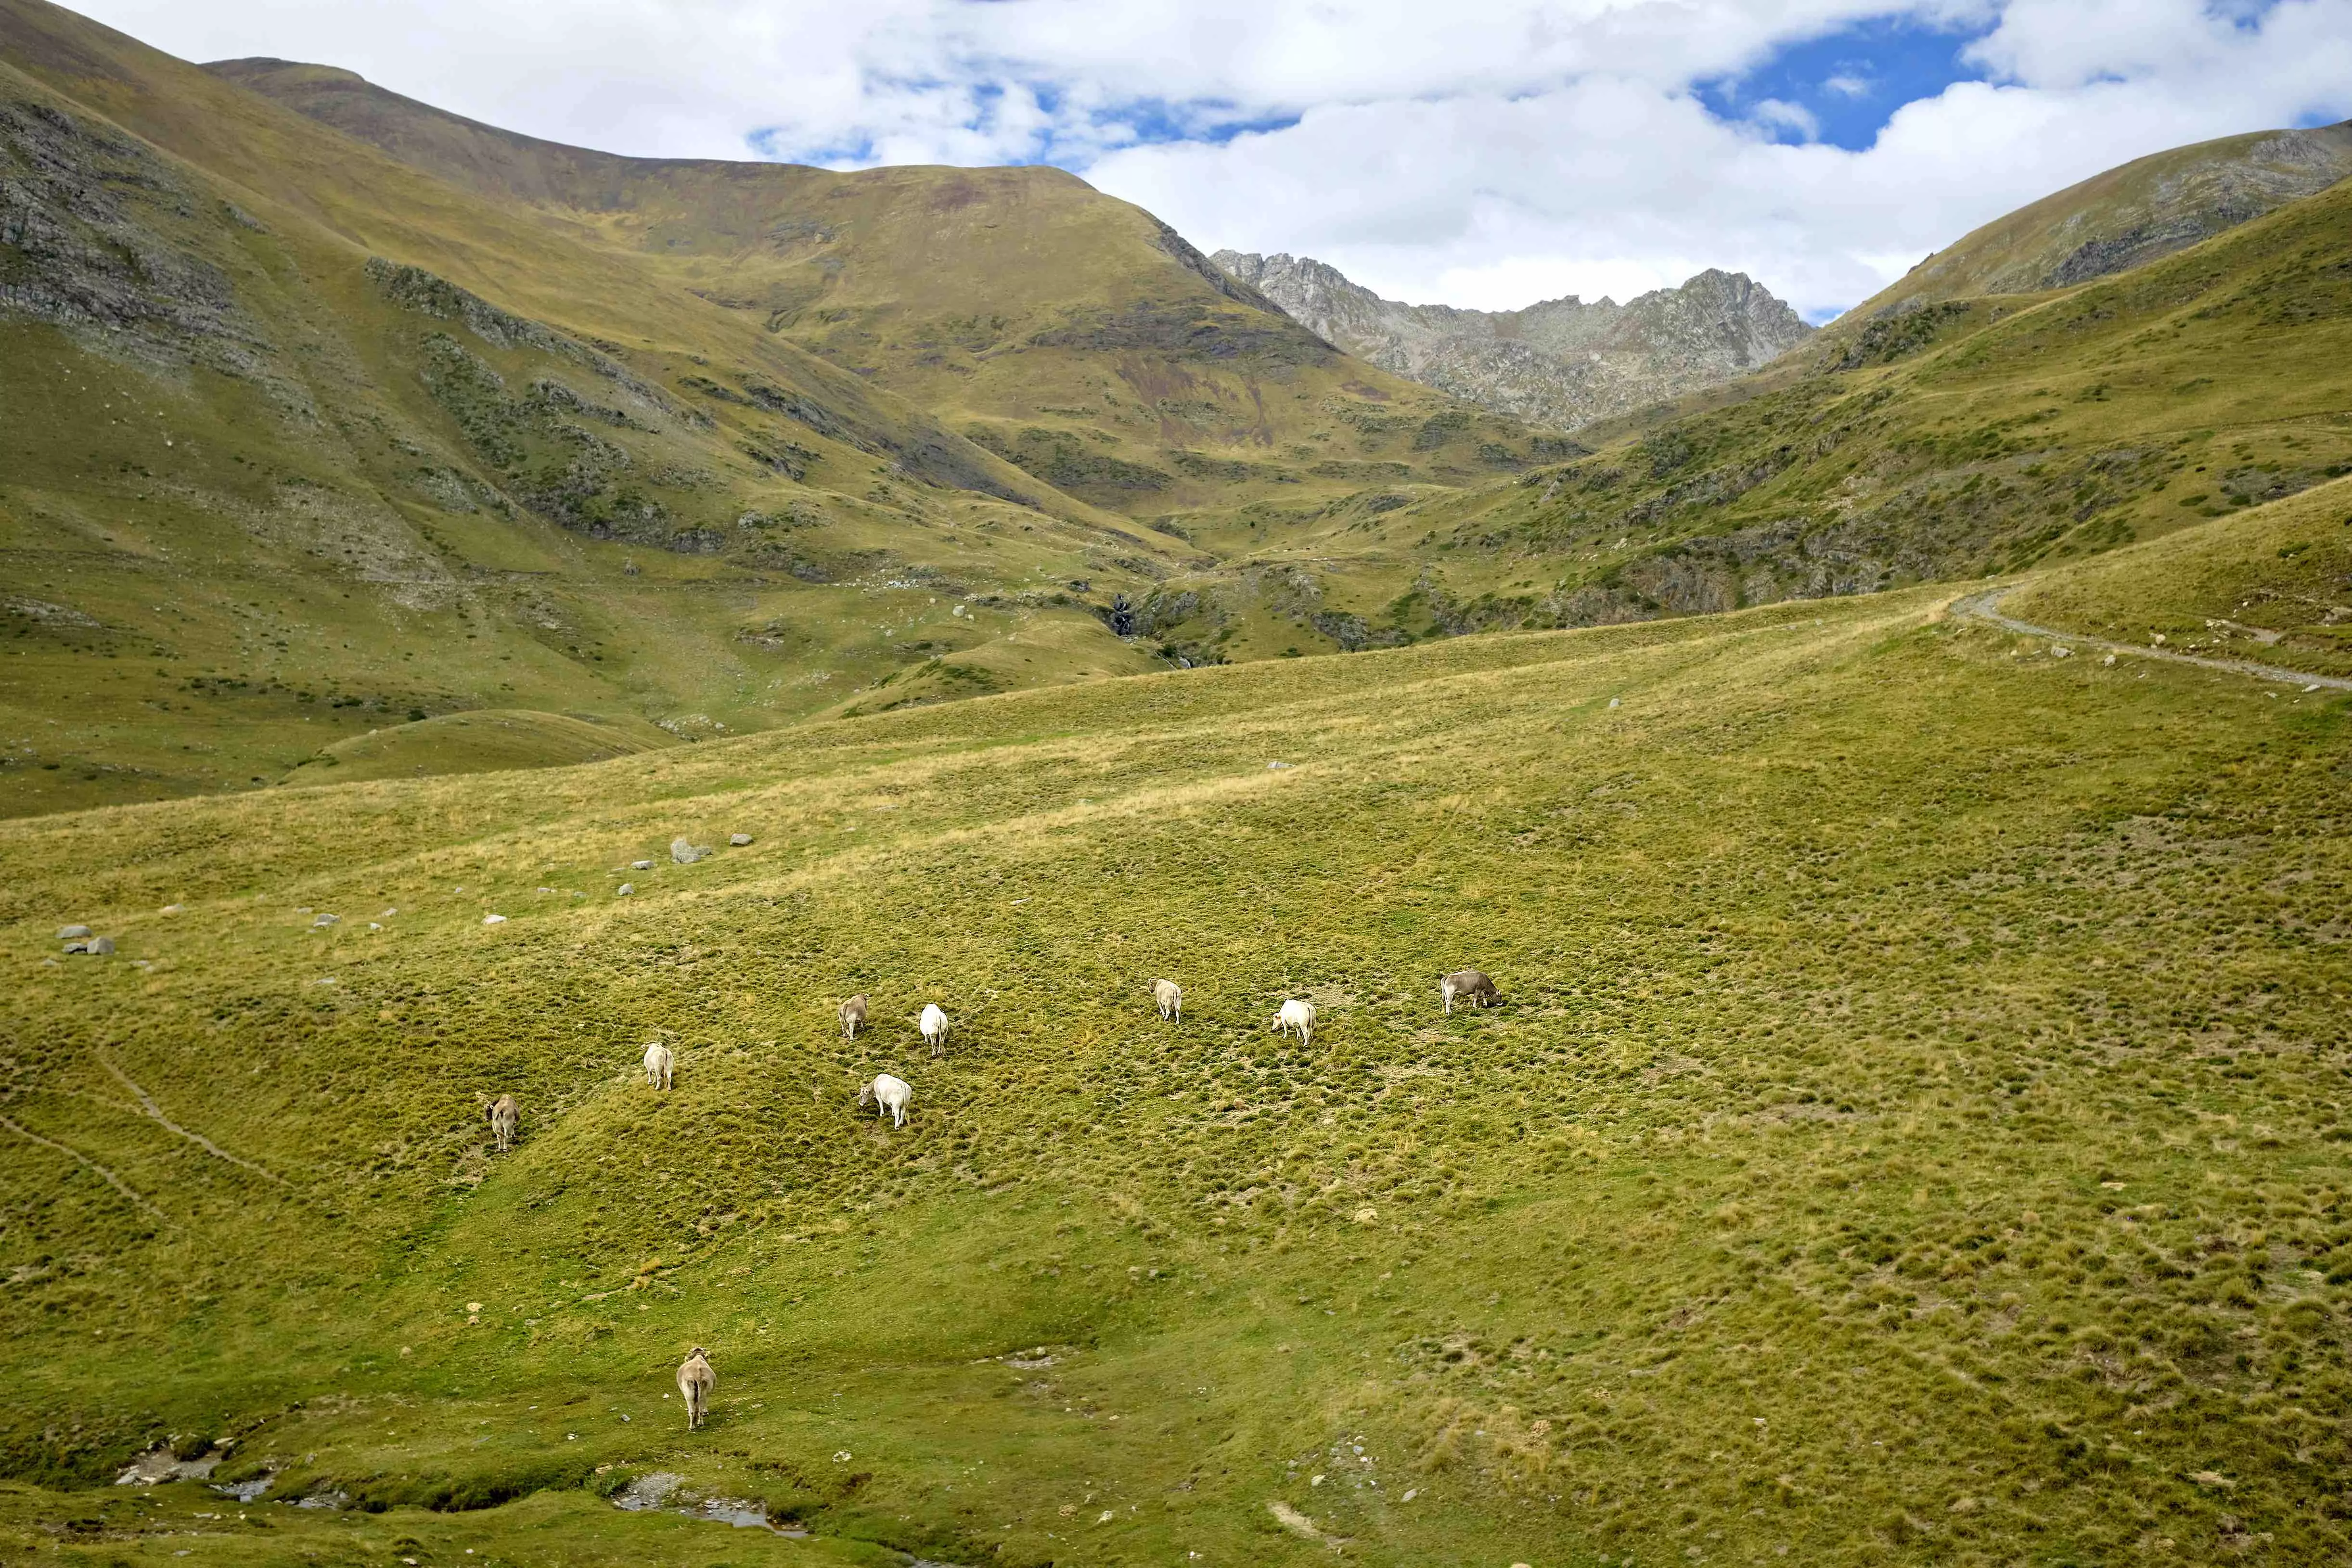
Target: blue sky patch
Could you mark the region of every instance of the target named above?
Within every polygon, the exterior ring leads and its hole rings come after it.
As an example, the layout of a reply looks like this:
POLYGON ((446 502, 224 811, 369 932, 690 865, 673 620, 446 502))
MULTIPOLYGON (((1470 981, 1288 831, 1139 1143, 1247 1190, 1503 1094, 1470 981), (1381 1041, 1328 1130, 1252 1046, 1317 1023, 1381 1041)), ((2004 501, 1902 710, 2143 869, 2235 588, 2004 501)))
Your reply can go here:
POLYGON ((1965 30, 1940 30, 1911 18, 1891 17, 1868 21, 1818 37, 1784 45, 1740 74, 1697 83, 1698 94, 1711 110, 1725 119, 1762 122, 1782 142, 1815 141, 1853 151, 1867 149, 1897 109, 1916 100, 1933 97, 1956 81, 1985 79, 1986 72, 1961 58, 1969 46, 1990 31, 1991 24, 1965 30), (1759 107, 1770 104, 1793 106, 1794 115, 1759 107))

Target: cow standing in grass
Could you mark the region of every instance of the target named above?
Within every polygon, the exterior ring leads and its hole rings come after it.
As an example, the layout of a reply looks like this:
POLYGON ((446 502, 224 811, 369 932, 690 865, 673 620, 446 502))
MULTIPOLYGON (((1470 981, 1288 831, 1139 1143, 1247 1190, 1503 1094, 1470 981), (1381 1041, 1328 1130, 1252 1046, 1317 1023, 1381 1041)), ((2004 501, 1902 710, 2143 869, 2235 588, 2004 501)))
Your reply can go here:
POLYGON ((1153 981, 1150 989, 1158 1008, 1159 1016, 1164 1020, 1181 1022, 1181 992, 1180 987, 1171 981, 1163 978, 1153 981))
POLYGON ((934 1058, 943 1058, 946 1053, 946 1043, 950 1028, 950 1022, 943 1010, 935 1004, 927 1004, 919 1016, 919 1027, 934 1058))
POLYGON ((709 1393, 715 1386, 715 1373, 702 1347, 696 1346, 677 1371, 677 1379, 679 1391, 686 1403, 689 1431, 697 1429, 705 1421, 709 1393))
POLYGON ((503 1152, 510 1148, 519 1130, 520 1117, 519 1105, 510 1094, 502 1095, 487 1108, 487 1115, 497 1150, 503 1152))
POLYGON ((1287 1034, 1295 1031, 1303 1046, 1310 1045, 1317 1016, 1313 1004, 1301 999, 1285 1000, 1273 1021, 1272 1026, 1276 1032, 1287 1034))
POLYGON ((650 1087, 659 1090, 668 1090, 673 1087, 674 1054, 667 1046, 655 1041, 646 1047, 644 1058, 644 1067, 650 1087))
POLYGON ((1499 994, 1492 979, 1482 971, 1473 968, 1444 975, 1441 980, 1441 992, 1445 1014, 1450 1016, 1457 999, 1465 999, 1469 1005, 1482 1008, 1499 1005, 1499 994))
POLYGON ((897 1077, 885 1073, 859 1088, 856 1104, 860 1111, 874 1110, 878 1114, 886 1112, 892 1117, 895 1127, 903 1127, 912 1093, 910 1086, 897 1077))
POLYGON ((837 1016, 844 1029, 845 1039, 854 1040, 858 1028, 866 1022, 869 1007, 867 997, 862 993, 841 1003, 837 1010, 837 1016))

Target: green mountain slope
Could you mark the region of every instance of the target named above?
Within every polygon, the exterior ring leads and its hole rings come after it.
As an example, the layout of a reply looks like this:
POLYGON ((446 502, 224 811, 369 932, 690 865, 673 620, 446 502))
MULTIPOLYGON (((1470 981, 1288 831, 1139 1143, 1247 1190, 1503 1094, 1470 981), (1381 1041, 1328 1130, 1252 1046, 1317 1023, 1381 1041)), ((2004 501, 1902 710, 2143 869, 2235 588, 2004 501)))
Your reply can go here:
POLYGON ((1945 300, 2032 292, 2079 284, 2159 258, 2334 184, 2352 173, 2352 122, 2313 129, 2256 132, 2185 146, 2133 161, 2025 206, 1974 231, 1924 260, 1904 278, 1852 312, 1864 319, 1945 300))
POLYGON ((1055 168, 888 168, 845 174, 785 164, 626 159, 500 132, 391 93, 343 70, 252 59, 207 68, 370 142, 440 180, 539 212, 568 235, 588 235, 697 297, 716 302, 908 399, 1051 484, 1129 515, 1168 519, 1267 499, 1328 500, 1387 478, 1475 483, 1541 450, 1517 422, 1479 413, 1339 353, 1217 268, 1160 220, 1055 168))
MULTIPOLYGON (((1118 604, 1210 556, 1096 503, 1224 506, 1274 491, 1321 507, 1389 472, 1455 487, 1534 455, 1524 431, 1447 416, 1441 399, 1347 361, 1226 288, 1144 215, 1057 175, 1034 202, 1017 179, 1000 204, 1037 215, 1004 263, 1091 235, 1116 266, 1077 246, 1062 269, 1030 268, 1034 287, 987 418, 951 400, 933 407, 912 347, 908 382, 830 361, 705 285, 711 268, 755 284, 801 264, 788 258, 719 259, 461 186, 37 0, 0 3, 0 165, 10 193, 0 235, 0 550, 8 553, 0 802, 15 812, 254 785, 354 736, 474 707, 610 716, 701 739, 830 709, 886 706, 1165 667, 1156 648, 1118 637, 1118 604), (1113 366, 1160 391, 1131 413, 1151 471, 1100 420, 1024 410, 1113 366), (1294 470, 1206 453, 1307 424, 1326 404, 1376 431, 1294 470), (1121 337, 1143 319, 1181 327, 1174 349, 1121 337)), ((787 223, 773 189, 816 172, 711 165, 648 177, 684 201, 787 223)), ((881 226, 881 251, 930 210, 940 170, 891 181, 849 181, 829 208, 881 226)), ((916 258, 897 282, 828 255, 816 270, 893 289, 939 259, 916 258)), ((438 728, 396 743, 428 766, 438 728)))
MULTIPOLYGON (((0 1121, 3 1539, 59 1563, 321 1561, 878 1562, 882 1545, 951 1563, 1328 1562, 1466 1562, 2029 1560, 2341 1556, 2352 1179, 2344 1156, 2343 699, 2151 662, 2104 664, 1942 614, 1951 591, 1916 590, 1651 625, 1512 637, 1017 693, 535 773, 286 790, 0 824, 10 1077, 0 1121), (268 1489, 234 1505, 194 1481, 102 1486, 152 1440, 268 1489), (675 1490, 799 1521, 805 1542, 610 1504, 675 1490), (690 1437, 664 1390, 691 1343, 720 1369, 714 1424, 690 1437), (1498 978, 1502 1007, 1442 1016, 1434 977, 1473 961, 1498 978), (855 1114, 853 1087, 886 1068, 915 1086, 904 1131, 855 1114), (1268 1031, 1275 1004, 1303 994, 1322 1013, 1311 1048, 1268 1031), (518 1148, 488 1149, 481 1105, 509 1091, 523 1106, 518 1148), (676 1090, 650 1091, 635 1062, 650 1037, 678 1048, 676 1090), (909 1020, 934 998, 956 1019, 946 1058, 925 1052, 909 1020), (68 921, 114 937, 111 958, 50 957, 68 921), (1144 985, 1167 973, 1188 988, 1181 1026, 1156 1018, 1144 985), (870 994, 875 1026, 845 1043, 833 1003, 870 994), (754 839, 681 867, 663 846, 754 839)), ((2267 538, 2268 508, 2139 548, 2204 580, 2221 542, 2267 538)))
MULTIPOLYGON (((1980 575, 2102 550, 2257 505, 2352 470, 2352 190, 2339 184, 2164 259, 2068 291, 1949 301, 1878 321, 1851 316, 1759 375, 1585 436, 1597 451, 1476 494, 1435 496, 1377 517, 1360 516, 1298 542, 1299 552, 1347 550, 1360 564, 1360 586, 1321 611, 1362 643, 1502 626, 1609 623, 1980 575)), ((1144 606, 1155 623, 1213 613, 1171 596, 1176 584, 1144 606)))

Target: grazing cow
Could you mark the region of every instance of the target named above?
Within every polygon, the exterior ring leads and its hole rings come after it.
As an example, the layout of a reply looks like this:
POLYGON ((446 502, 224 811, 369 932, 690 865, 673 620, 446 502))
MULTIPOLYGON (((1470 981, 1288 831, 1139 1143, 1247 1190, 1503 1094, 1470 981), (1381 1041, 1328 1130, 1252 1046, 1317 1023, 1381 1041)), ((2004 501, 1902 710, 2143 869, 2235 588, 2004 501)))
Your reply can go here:
POLYGON ((1151 983, 1150 990, 1157 1005, 1159 1015, 1162 1019, 1181 1022, 1181 990, 1174 982, 1162 978, 1151 983))
POLYGON ((487 1115, 498 1151, 504 1152, 510 1148, 519 1130, 520 1116, 519 1106, 511 1094, 504 1094, 488 1107, 487 1115))
POLYGON ((1311 1003, 1298 999, 1285 1000, 1271 1026, 1278 1032, 1296 1031, 1302 1046, 1309 1045, 1316 1020, 1316 1010, 1311 1003))
POLYGON ((886 1111, 892 1116, 895 1127, 903 1127, 907 1110, 912 1097, 911 1087, 900 1079, 886 1073, 860 1087, 856 1103, 861 1111, 873 1110, 879 1114, 886 1111))
POLYGON ((929 1046, 933 1058, 944 1058, 950 1024, 947 1015, 935 1004, 927 1004, 920 1016, 919 1025, 922 1037, 929 1046))
POLYGON ((650 1088, 668 1091, 673 1086, 674 1053, 661 1042, 652 1042, 646 1047, 644 1057, 644 1066, 650 1088))
POLYGON ((1501 999, 1492 979, 1482 971, 1473 968, 1444 975, 1441 980, 1441 992, 1446 1014, 1450 1016, 1457 998, 1465 999, 1471 1006, 1483 1007, 1496 1005, 1501 999))
POLYGON ((861 993, 840 1004, 836 1012, 846 1039, 854 1040, 857 1029, 866 1022, 868 1012, 868 999, 861 993))
POLYGON ((702 1347, 697 1345, 678 1369, 677 1376, 678 1389, 686 1403, 689 1431, 697 1430, 706 1418, 709 1396, 716 1382, 715 1373, 702 1347))

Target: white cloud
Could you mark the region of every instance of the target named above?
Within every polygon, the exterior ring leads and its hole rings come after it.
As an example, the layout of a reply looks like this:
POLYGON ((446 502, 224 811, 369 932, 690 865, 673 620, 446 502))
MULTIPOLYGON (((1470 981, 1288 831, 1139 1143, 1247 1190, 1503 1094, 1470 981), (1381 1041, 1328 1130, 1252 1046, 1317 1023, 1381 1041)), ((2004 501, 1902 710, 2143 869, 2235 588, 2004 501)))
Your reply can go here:
MULTIPOLYGON (((1318 255, 1392 295, 1493 306, 1571 292, 1622 297, 1713 265, 1748 271, 1812 314, 1852 303, 1979 222, 2130 157, 2209 136, 2352 112, 2352 0, 2284 0, 2264 9, 2181 0, 80 0, 89 14, 192 59, 262 53, 336 63, 453 110, 542 136, 640 154, 746 156, 754 146, 838 163, 1055 161, 1155 210, 1202 245, 1318 255), (1707 110, 1697 84, 1749 69, 1778 48, 1891 14, 1925 23, 1991 25, 1969 57, 1991 80, 1952 84, 1901 107, 1867 150, 1822 145, 1814 111, 1783 93, 1730 123, 1707 110)), ((1900 81, 1843 59, 1822 93, 1899 92, 1900 81)))

